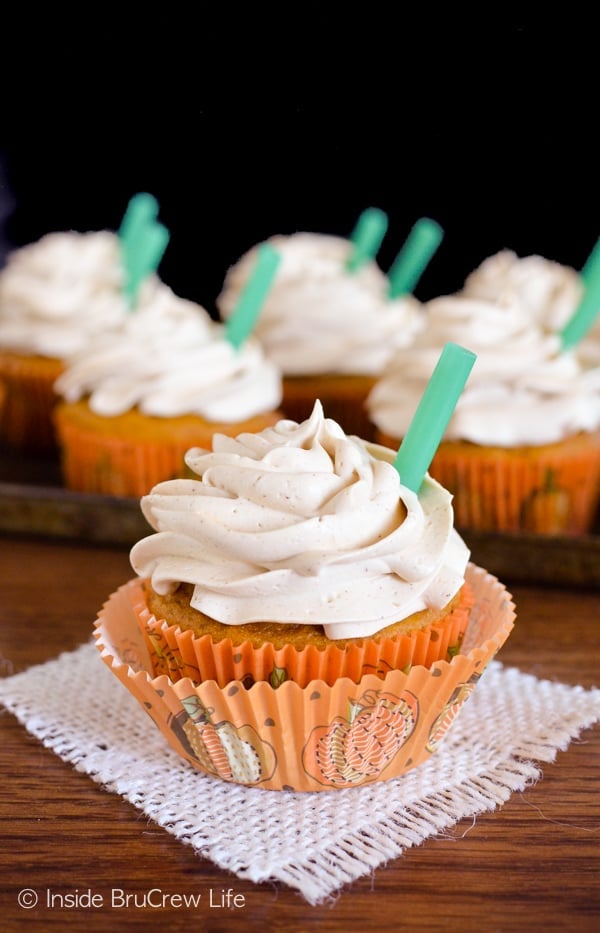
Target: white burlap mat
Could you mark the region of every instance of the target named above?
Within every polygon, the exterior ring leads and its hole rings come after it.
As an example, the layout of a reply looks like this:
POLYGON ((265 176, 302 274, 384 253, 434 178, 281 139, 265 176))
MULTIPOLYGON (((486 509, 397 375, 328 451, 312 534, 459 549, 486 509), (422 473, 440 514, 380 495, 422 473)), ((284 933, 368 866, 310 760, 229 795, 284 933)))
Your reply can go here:
POLYGON ((310 904, 322 902, 343 886, 464 819, 495 808, 542 776, 534 761, 550 762, 585 728, 600 720, 600 689, 586 689, 538 679, 492 661, 436 754, 425 764, 402 777, 360 788, 308 794, 268 791, 225 783, 196 771, 171 751, 150 718, 103 664, 94 645, 87 644, 74 651, 0 681, 0 700, 34 736, 64 760, 111 792, 117 793, 198 853, 223 868, 253 882, 279 881, 299 891, 310 904))

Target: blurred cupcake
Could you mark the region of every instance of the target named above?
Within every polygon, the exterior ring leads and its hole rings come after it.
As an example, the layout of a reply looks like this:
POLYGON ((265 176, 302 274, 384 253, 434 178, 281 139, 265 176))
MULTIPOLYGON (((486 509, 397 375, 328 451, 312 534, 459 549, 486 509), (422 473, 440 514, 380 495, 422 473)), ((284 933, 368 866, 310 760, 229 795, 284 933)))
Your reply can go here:
MULTIPOLYGON (((380 268, 374 258, 387 227, 387 217, 375 209, 363 212, 351 239, 304 232, 274 236, 268 240, 281 256, 281 264, 257 325, 256 332, 269 358, 279 366, 283 376, 283 410, 288 417, 299 422, 309 417, 316 398, 320 399, 328 416, 339 422, 346 432, 366 438, 371 427, 364 408, 364 400, 395 349, 408 343, 421 324, 420 303, 407 291, 415 286, 426 261, 415 262, 414 249, 408 257, 412 271, 418 267, 419 273, 405 279, 406 263, 397 266, 398 290, 380 268)), ((229 269, 216 304, 223 320, 229 317, 259 248, 254 247, 229 269)), ((416 233, 429 258, 439 240, 439 227, 423 220, 416 233)))
POLYGON ((402 485, 392 451, 347 436, 336 422, 324 417, 319 401, 306 423, 285 420, 255 435, 213 436, 213 450, 191 450, 186 459, 196 479, 162 483, 142 500, 142 511, 156 532, 136 543, 130 555, 137 577, 113 594, 98 615, 95 640, 105 662, 150 714, 172 746, 196 768, 224 780, 276 790, 316 791, 356 786, 397 776, 427 759, 434 752, 488 663, 508 636, 514 623, 514 606, 502 584, 469 561, 468 549, 453 527, 451 497, 438 483, 426 476, 418 494, 402 485))
POLYGON ((137 308, 128 315, 118 329, 71 358, 54 387, 61 400, 54 409, 65 485, 71 490, 129 497, 142 495, 162 480, 185 475, 184 453, 192 446, 210 445, 213 433, 234 434, 258 431, 282 417, 278 408, 281 398, 281 377, 276 367, 264 358, 259 342, 250 337, 239 349, 226 339, 223 325, 215 322, 201 306, 178 297, 164 284, 145 282, 137 308))
POLYGON ((0 273, 0 376, 7 386, 7 400, 0 418, 0 443, 14 450, 55 451, 57 442, 51 413, 57 401, 54 383, 65 367, 65 361, 120 325, 128 311, 127 285, 121 236, 111 231, 94 232, 55 232, 12 252, 0 273))
POLYGON ((560 335, 540 329, 533 316, 511 293, 505 291, 500 298, 490 300, 459 294, 437 298, 424 305, 427 324, 409 348, 398 351, 366 402, 379 442, 398 445, 407 428, 414 405, 430 375, 441 346, 447 341, 465 342, 478 356, 477 364, 451 418, 430 467, 431 474, 453 494, 456 522, 459 528, 509 532, 526 531, 543 534, 581 534, 591 529, 600 493, 600 369, 585 367, 574 350, 563 350, 560 335))

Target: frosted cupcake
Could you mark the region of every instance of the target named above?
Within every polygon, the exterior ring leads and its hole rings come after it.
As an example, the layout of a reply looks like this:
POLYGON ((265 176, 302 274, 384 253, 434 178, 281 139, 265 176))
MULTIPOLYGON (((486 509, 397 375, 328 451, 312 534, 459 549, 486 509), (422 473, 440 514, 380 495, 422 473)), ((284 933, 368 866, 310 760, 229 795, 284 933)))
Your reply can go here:
POLYGON ((107 231, 83 233, 72 232, 47 234, 38 241, 13 252, 0 274, 0 371, 8 389, 8 400, 0 426, 0 439, 10 448, 53 449, 55 441, 50 412, 56 400, 52 386, 63 368, 64 359, 92 342, 105 331, 117 325, 127 311, 127 304, 123 292, 122 271, 116 234, 107 231))
POLYGON ((185 474, 184 453, 192 446, 210 444, 213 432, 236 434, 243 430, 256 431, 280 419, 281 377, 276 367, 264 358, 259 342, 251 337, 238 349, 225 338, 223 325, 213 321, 202 306, 177 297, 166 285, 147 282, 143 287, 138 308, 125 319, 119 329, 72 357, 54 386, 60 401, 54 409, 65 485, 71 490, 122 496, 141 496, 159 481, 185 474))
POLYGON ((181 632, 186 652, 193 645, 195 657, 189 672, 199 680, 263 679, 268 667, 303 685, 318 677, 329 681, 343 675, 358 680, 366 672, 413 664, 415 648, 420 651, 419 662, 430 662, 457 650, 464 633, 471 601, 463 580, 469 551, 453 529, 450 496, 429 478, 418 496, 402 486, 392 463, 394 453, 347 437, 336 422, 325 418, 319 401, 309 419, 301 424, 286 419, 260 433, 232 438, 214 435, 212 450, 192 449, 185 456, 194 479, 160 484, 142 500, 142 512, 157 533, 138 543, 130 554, 133 568, 146 583, 145 607, 154 619, 170 621, 166 629, 149 620, 146 629, 166 639, 181 632))
POLYGON ((67 360, 119 326, 131 308, 133 295, 130 286, 136 289, 142 278, 149 277, 153 288, 157 282, 155 272, 168 240, 167 231, 154 219, 159 207, 152 195, 140 194, 130 200, 118 234, 108 230, 81 233, 74 231, 48 233, 39 240, 13 252, 0 273, 0 374, 7 387, 7 400, 0 421, 0 442, 13 449, 53 451, 57 444, 51 412, 57 400, 54 385, 67 360), (135 259, 130 257, 131 247, 136 247, 135 259), (139 242, 150 249, 137 250, 139 242))
POLYGON ((563 351, 559 335, 540 329, 529 310, 507 293, 496 301, 459 294, 437 298, 425 305, 427 325, 408 348, 398 352, 366 402, 379 441, 397 445, 406 430, 414 405, 431 373, 440 347, 449 340, 466 343, 478 356, 478 363, 452 416, 431 465, 431 472, 453 495, 458 527, 500 531, 528 531, 545 534, 580 534, 590 529, 596 512, 600 482, 600 370, 584 367, 574 350, 563 351))
MULTIPOLYGON (((328 235, 302 232, 271 237, 269 241, 281 256, 280 267, 257 324, 256 332, 270 358, 278 365, 283 375, 283 410, 291 419, 301 421, 310 416, 316 397, 320 399, 328 416, 338 421, 347 432, 366 438, 371 427, 364 408, 364 400, 395 349, 409 343, 421 324, 421 305, 412 295, 404 292, 392 296, 390 282, 373 257, 383 234, 379 235, 353 266, 357 241, 328 235)), ((228 319, 253 262, 258 247, 254 247, 228 270, 217 305, 222 318, 228 319)), ((381 212, 365 212, 366 217, 381 217, 381 212)))
POLYGON ((138 576, 112 595, 98 615, 95 640, 105 662, 148 712, 173 747, 196 768, 222 780, 275 790, 323 791, 390 779, 420 764, 437 750, 450 724, 513 627, 515 607, 501 583, 469 562, 468 550, 453 526, 451 496, 427 475, 416 494, 402 484, 392 452, 347 436, 336 422, 324 417, 318 401, 307 422, 285 420, 255 435, 213 438, 213 450, 191 450, 186 458, 196 478, 163 483, 142 499, 142 510, 156 532, 135 544, 130 559, 138 576))

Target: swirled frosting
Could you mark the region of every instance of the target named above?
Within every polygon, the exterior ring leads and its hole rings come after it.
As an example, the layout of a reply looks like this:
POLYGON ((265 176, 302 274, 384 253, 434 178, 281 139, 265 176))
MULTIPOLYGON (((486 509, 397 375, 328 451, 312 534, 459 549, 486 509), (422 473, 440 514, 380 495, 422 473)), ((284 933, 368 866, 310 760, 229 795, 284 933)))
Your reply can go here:
POLYGON ((509 300, 517 300, 543 330, 555 333, 568 321, 578 305, 583 293, 582 281, 576 270, 536 255, 520 257, 513 251, 505 249, 485 259, 465 280, 463 292, 464 296, 494 301, 506 295, 509 300))
POLYGON ((185 459, 198 478, 162 482, 140 501, 143 514, 156 532, 138 542, 131 551, 131 564, 138 575, 149 578, 157 593, 170 593, 181 581, 194 585, 192 606, 223 623, 237 625, 257 621, 322 625, 328 638, 365 637, 424 608, 445 606, 462 585, 469 552, 453 526, 451 495, 427 475, 418 496, 403 485, 393 464, 394 452, 346 435, 336 422, 325 418, 318 400, 310 418, 299 424, 285 419, 257 434, 240 434, 236 439, 215 434, 212 451, 191 449, 185 459))
POLYGON ((117 326, 127 312, 127 303, 123 295, 123 271, 117 235, 108 231, 82 233, 70 232, 47 234, 37 241, 12 252, 0 274, 0 346, 15 352, 35 354, 62 359, 86 346, 99 335, 117 326))
MULTIPOLYGON (((575 269, 537 255, 521 257, 509 250, 503 250, 484 260, 466 279, 462 295, 493 301, 504 296, 518 300, 540 328, 549 333, 558 333, 575 312, 583 296, 583 280, 575 269)), ((586 367, 600 366, 600 318, 575 349, 576 354, 586 367)))
POLYGON ((281 376, 274 364, 266 360, 258 340, 250 338, 238 350, 225 338, 223 325, 212 320, 206 310, 199 305, 178 297, 163 283, 143 292, 138 307, 125 317, 118 328, 69 359, 65 370, 55 384, 56 392, 70 402, 87 397, 90 408, 96 413, 105 416, 119 415, 135 407, 145 414, 162 417, 196 414, 210 421, 232 423, 278 408, 281 400, 281 376))
MULTIPOLYGON (((270 358, 275 361, 286 376, 332 373, 361 374, 378 374, 394 349, 409 342, 421 323, 420 303, 412 296, 389 300, 387 296, 389 285, 387 277, 373 260, 352 273, 345 268, 353 247, 349 240, 323 234, 295 233, 288 236, 273 236, 268 241, 281 256, 280 265, 256 325, 256 333, 270 358)), ((229 318, 256 261, 258 248, 256 245, 229 269, 216 304, 222 318, 229 318)))
POLYGON ((372 423, 384 433, 395 438, 404 437, 445 342, 462 344, 477 354, 477 362, 459 399, 444 435, 446 440, 466 440, 479 444, 506 447, 538 445, 555 442, 581 431, 594 431, 600 424, 600 369, 585 369, 574 352, 560 352, 559 336, 541 330, 523 306, 506 294, 493 301, 458 294, 436 298, 424 306, 427 323, 410 348, 398 351, 367 399, 366 405, 372 423))

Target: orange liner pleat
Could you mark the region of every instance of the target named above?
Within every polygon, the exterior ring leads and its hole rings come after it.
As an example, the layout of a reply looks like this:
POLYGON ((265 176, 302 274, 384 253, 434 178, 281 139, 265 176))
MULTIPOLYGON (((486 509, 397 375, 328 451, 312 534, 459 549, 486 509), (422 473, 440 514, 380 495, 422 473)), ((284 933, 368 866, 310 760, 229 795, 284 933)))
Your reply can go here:
POLYGON ((341 676, 357 682, 367 673, 382 678, 392 670, 407 670, 416 665, 429 666, 439 659, 449 659, 460 648, 473 604, 473 594, 470 585, 464 584, 458 605, 443 619, 424 628, 379 639, 372 637, 342 647, 332 644, 323 649, 310 645, 300 650, 291 644, 277 649, 270 641, 258 647, 247 641, 235 645, 229 637, 215 643, 210 635, 199 635, 157 618, 149 612, 142 597, 133 608, 147 642, 155 675, 166 674, 173 680, 187 678, 198 683, 213 679, 221 686, 237 679, 247 685, 263 680, 275 686, 289 679, 303 686, 316 679, 332 684, 341 676))

